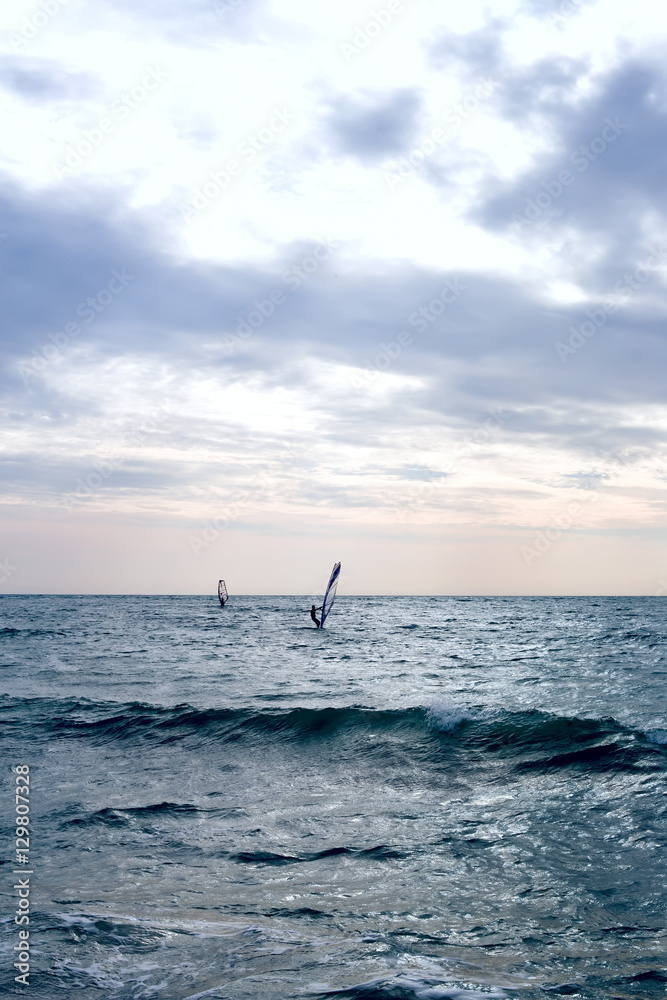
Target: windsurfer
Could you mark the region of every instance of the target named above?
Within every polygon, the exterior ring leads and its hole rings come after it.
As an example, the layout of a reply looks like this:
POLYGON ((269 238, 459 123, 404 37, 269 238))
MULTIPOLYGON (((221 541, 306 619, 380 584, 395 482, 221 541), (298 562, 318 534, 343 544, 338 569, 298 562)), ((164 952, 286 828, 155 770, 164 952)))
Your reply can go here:
POLYGON ((321 628, 321 623, 317 616, 316 612, 322 610, 321 606, 318 608, 313 604, 310 612, 311 618, 315 623, 317 628, 321 628))

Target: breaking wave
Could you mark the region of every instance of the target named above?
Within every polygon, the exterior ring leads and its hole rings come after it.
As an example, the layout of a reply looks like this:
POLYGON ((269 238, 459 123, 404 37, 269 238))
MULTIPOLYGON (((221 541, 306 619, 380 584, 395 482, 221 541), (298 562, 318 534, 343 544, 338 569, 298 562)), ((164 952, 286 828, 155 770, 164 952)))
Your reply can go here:
MULTIPOLYGON (((287 711, 235 709, 196 709, 186 704, 168 708, 136 703, 120 705, 79 700, 23 699, 0 699, 4 726, 16 732, 29 724, 31 736, 48 740, 87 740, 98 746, 120 742, 161 745, 177 741, 195 746, 223 744, 308 744, 310 748, 344 748, 347 753, 379 755, 385 747, 413 750, 419 759, 444 764, 450 757, 464 763, 479 763, 491 757, 501 758, 519 769, 551 770, 569 768, 597 771, 663 769, 667 762, 667 745, 663 731, 645 731, 628 728, 612 718, 592 719, 569 718, 538 711, 479 711, 440 702, 428 707, 381 710, 361 707, 295 708, 287 711)), ((195 808, 164 803, 152 808, 165 810, 195 808)), ((114 822, 113 818, 98 817, 98 822, 114 822)))

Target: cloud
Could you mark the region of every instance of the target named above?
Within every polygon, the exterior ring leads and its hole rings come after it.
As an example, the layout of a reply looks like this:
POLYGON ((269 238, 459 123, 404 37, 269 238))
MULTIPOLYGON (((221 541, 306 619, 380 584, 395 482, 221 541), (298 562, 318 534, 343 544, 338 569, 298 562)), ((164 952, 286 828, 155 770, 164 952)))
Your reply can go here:
POLYGON ((91 74, 83 72, 73 72, 52 61, 18 56, 5 56, 0 71, 0 86, 18 95, 29 102, 40 103, 55 101, 85 99, 99 95, 101 89, 98 82, 91 74))
MULTIPOLYGON (((604 462, 639 463, 660 455, 667 346, 662 270, 626 295, 598 327, 589 316, 620 279, 648 256, 645 213, 665 210, 659 175, 665 152, 663 138, 650 145, 664 121, 660 69, 628 62, 597 81, 594 89, 571 104, 582 65, 552 59, 507 75, 494 111, 505 121, 527 120, 548 139, 547 148, 510 180, 491 176, 471 187, 470 218, 490 233, 526 243, 562 232, 574 243, 570 256, 551 261, 549 278, 577 280, 579 299, 548 295, 539 274, 512 276, 491 265, 453 270, 400 259, 374 260, 360 254, 352 242, 299 239, 279 243, 260 261, 214 262, 184 255, 160 206, 140 211, 128 208, 129 192, 76 180, 54 189, 29 190, 6 178, 0 196, 0 226, 8 237, 0 247, 7 283, 3 346, 7 414, 12 433, 4 449, 4 476, 15 494, 68 496, 112 455, 114 470, 86 497, 86 503, 178 503, 184 509, 231 497, 260 468, 279 478, 281 503, 391 508, 410 483, 459 480, 440 466, 498 407, 504 414, 491 435, 475 445, 477 456, 489 462, 502 438, 506 464, 517 448, 528 471, 531 455, 555 454, 580 484, 591 474, 605 476, 604 462), (620 122, 619 131, 535 221, 517 230, 513 217, 552 182, 582 144, 590 145, 608 119, 620 122), (594 323, 564 362, 556 349, 584 325, 594 323), (157 430, 137 436, 135 427, 164 405, 157 430), (286 441, 295 442, 275 471, 274 456, 286 441), (60 347, 69 322, 80 328, 60 347)), ((410 145, 423 106, 417 89, 367 92, 333 99, 325 126, 335 149, 371 168, 410 145)), ((501 66, 501 49, 489 32, 472 43, 449 45, 476 69, 487 56, 501 66)), ((446 504, 464 514, 467 500, 459 495, 446 504)), ((523 492, 515 482, 504 494, 512 504, 523 492)))
POLYGON ((594 4, 596 0, 524 0, 521 4, 521 10, 533 16, 541 18, 548 16, 556 18, 555 24, 559 24, 588 6, 594 4))
MULTIPOLYGON (((209 47, 219 44, 220 40, 230 37, 242 42, 257 44, 259 30, 265 30, 270 18, 263 0, 189 0, 186 8, 180 0, 116 0, 112 3, 100 5, 108 27, 121 32, 127 31, 128 22, 144 26, 154 34, 160 35, 170 43, 182 47, 209 47), (262 13, 261 24, 259 18, 262 13)), ((96 24, 100 18, 99 7, 96 13, 96 24)))
POLYGON ((398 90, 391 94, 363 94, 355 98, 344 96, 334 99, 328 118, 329 133, 337 151, 353 156, 363 162, 380 160, 402 152, 408 147, 415 134, 421 103, 418 93, 414 89, 398 90))
MULTIPOLYGON (((662 179, 667 168, 667 110, 664 100, 665 77, 661 68, 632 62, 624 64, 601 81, 592 95, 573 108, 566 106, 551 111, 550 151, 537 156, 532 166, 511 180, 496 184, 493 192, 471 207, 470 217, 489 230, 520 239, 529 245, 565 237, 570 243, 570 267, 576 267, 576 280, 591 296, 607 295, 624 274, 631 273, 661 242, 667 208, 667 196, 662 179)), ((663 284, 659 277, 645 291, 655 295, 663 284)), ((647 314, 646 324, 653 326, 647 314)))
MULTIPOLYGON (((486 405, 537 406, 545 401, 570 400, 572 404, 661 402, 665 398, 661 373, 667 360, 661 271, 619 300, 619 308, 562 363, 555 347, 583 324, 595 303, 546 305, 537 286, 478 272, 441 273, 406 263, 382 264, 361 260, 343 270, 331 263, 337 250, 320 245, 322 260, 317 263, 312 243, 282 247, 273 261, 260 265, 224 265, 179 258, 148 224, 148 216, 130 213, 106 192, 81 192, 68 203, 48 195, 22 195, 15 189, 6 191, 2 215, 14 252, 4 257, 9 289, 5 309, 5 378, 17 403, 23 399, 66 415, 105 407, 105 402, 72 376, 76 370, 99 370, 101 379, 134 380, 133 369, 177 373, 176 383, 187 378, 260 379, 265 391, 313 392, 328 415, 331 431, 348 423, 336 391, 329 398, 316 387, 317 363, 369 371, 368 386, 386 371, 416 381, 394 386, 391 404, 356 391, 350 417, 356 429, 360 421, 417 424, 428 413, 455 426, 478 419, 486 405), (81 329, 55 357, 24 380, 19 370, 63 332, 71 321, 81 329), (119 292, 95 298, 111 284, 114 272, 132 278, 119 292), (440 294, 455 284, 461 291, 457 298, 440 294), (410 342, 392 348, 403 331, 410 342), (308 260, 317 265, 312 275, 303 269, 308 260), (39 287, 40 295, 29 294, 28 287, 39 287)), ((601 279, 592 265, 589 271, 592 298, 601 279)))
POLYGON ((499 113, 512 122, 523 125, 532 120, 537 125, 544 124, 549 131, 553 129, 554 118, 561 121, 565 113, 576 116, 576 106, 581 97, 579 89, 582 81, 590 74, 590 65, 587 60, 565 58, 561 56, 541 59, 525 68, 511 70, 506 66, 499 72, 502 82, 497 94, 497 106, 499 113))
POLYGON ((461 65, 469 76, 493 75, 508 65, 503 49, 503 35, 508 29, 510 22, 504 19, 493 18, 481 28, 467 33, 459 34, 451 32, 442 33, 435 41, 430 42, 428 49, 431 62, 439 69, 449 69, 453 63, 461 65))

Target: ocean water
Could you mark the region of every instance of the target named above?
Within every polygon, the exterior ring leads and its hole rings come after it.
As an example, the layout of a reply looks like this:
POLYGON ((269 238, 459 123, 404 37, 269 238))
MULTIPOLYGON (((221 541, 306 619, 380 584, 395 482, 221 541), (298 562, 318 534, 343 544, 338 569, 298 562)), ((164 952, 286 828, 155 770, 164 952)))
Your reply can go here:
POLYGON ((224 609, 211 597, 1 597, 0 602, 0 706, 4 809, 0 986, 14 990, 14 764, 29 764, 31 783, 31 986, 16 991, 34 998, 268 998, 456 998, 655 998, 666 996, 665 776, 667 768, 666 603, 659 598, 339 598, 324 630, 313 629, 304 597, 233 597, 224 609))

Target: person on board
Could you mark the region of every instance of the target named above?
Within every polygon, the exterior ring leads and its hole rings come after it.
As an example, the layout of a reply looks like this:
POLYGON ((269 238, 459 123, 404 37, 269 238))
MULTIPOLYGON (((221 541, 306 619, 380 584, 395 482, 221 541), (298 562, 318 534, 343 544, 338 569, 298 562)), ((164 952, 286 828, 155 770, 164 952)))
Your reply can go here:
POLYGON ((316 612, 322 610, 322 607, 317 607, 313 604, 310 612, 311 618, 315 623, 317 628, 321 628, 321 623, 317 616, 316 612))

